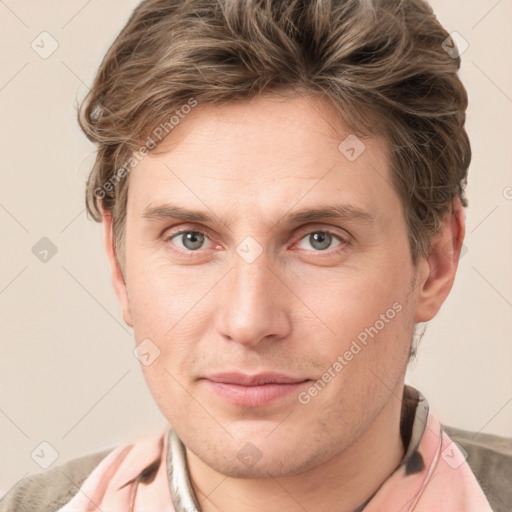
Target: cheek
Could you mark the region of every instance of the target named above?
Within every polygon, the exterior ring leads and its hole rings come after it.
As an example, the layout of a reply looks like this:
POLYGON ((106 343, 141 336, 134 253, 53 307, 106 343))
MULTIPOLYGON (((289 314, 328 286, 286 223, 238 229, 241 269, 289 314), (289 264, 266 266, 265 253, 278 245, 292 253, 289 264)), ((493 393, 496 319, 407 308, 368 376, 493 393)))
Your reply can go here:
POLYGON ((358 396, 362 393, 366 396, 387 385, 393 388, 407 364, 414 322, 414 296, 410 293, 412 276, 403 262, 402 272, 391 269, 385 274, 378 265, 361 271, 336 275, 314 287, 302 285, 300 292, 305 302, 329 328, 324 336, 313 329, 311 323, 303 320, 301 327, 304 333, 303 339, 317 339, 314 353, 309 356, 322 361, 326 373, 318 375, 322 381, 332 381, 334 385, 329 384, 330 391, 325 394, 328 401, 348 400, 350 396, 358 396))
POLYGON ((407 270, 400 272, 389 268, 385 273, 380 266, 368 267, 367 268, 332 271, 324 278, 316 276, 305 277, 296 282, 294 290, 308 308, 315 313, 329 328, 333 336, 346 340, 356 338, 358 334, 376 325, 377 330, 390 330, 390 325, 398 323, 394 318, 403 317, 410 290, 410 277, 407 270))
POLYGON ((173 270, 169 265, 160 263, 154 264, 146 260, 143 265, 137 265, 134 261, 131 270, 131 278, 128 282, 128 293, 130 305, 130 310, 136 335, 141 336, 153 337, 160 340, 168 339, 195 315, 202 298, 207 294, 212 285, 203 274, 200 278, 196 269, 195 275, 188 269, 173 270))

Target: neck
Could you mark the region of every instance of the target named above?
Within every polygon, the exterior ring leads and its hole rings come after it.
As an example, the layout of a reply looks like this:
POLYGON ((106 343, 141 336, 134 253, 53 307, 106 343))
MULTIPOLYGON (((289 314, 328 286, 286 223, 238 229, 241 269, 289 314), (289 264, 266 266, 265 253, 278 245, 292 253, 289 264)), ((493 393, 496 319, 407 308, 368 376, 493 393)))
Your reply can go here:
POLYGON ((231 478, 217 472, 208 466, 187 449, 187 459, 191 482, 203 512, 226 512, 230 511, 245 512, 280 512, 284 510, 291 512, 305 512, 303 510, 352 512, 369 498, 376 491, 399 464, 404 454, 404 450, 400 434, 400 424, 401 402, 395 396, 401 396, 402 386, 397 394, 392 396, 379 415, 366 431, 348 448, 321 465, 302 473, 282 478, 262 479, 245 479, 231 478))

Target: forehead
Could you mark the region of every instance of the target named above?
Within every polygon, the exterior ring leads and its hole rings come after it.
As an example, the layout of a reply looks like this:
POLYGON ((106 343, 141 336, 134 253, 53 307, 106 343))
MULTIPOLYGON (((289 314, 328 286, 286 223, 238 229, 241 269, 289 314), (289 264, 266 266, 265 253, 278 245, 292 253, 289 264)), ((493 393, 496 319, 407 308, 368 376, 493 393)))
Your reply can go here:
POLYGON ((380 137, 357 137, 328 102, 312 95, 286 98, 275 95, 267 95, 250 100, 221 105, 199 105, 176 126, 158 148, 136 166, 129 176, 128 210, 140 217, 149 205, 157 206, 172 201, 204 210, 210 208, 232 213, 234 217, 262 212, 274 218, 296 206, 302 208, 329 202, 347 203, 378 215, 383 213, 378 207, 387 204, 388 213, 399 205, 398 197, 392 187, 386 141, 380 137))

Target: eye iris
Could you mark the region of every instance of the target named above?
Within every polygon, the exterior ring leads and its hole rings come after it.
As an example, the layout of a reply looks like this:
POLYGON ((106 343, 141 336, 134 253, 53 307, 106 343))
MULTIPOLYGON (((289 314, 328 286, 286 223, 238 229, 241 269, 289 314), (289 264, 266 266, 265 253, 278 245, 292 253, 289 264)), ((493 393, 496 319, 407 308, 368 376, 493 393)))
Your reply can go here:
POLYGON ((182 234, 183 245, 188 249, 192 250, 200 248, 204 242, 204 235, 200 233, 196 232, 188 232, 182 234))
POLYGON ((317 250, 322 250, 327 248, 331 245, 332 239, 332 234, 325 232, 318 232, 310 235, 310 242, 313 247, 317 250))

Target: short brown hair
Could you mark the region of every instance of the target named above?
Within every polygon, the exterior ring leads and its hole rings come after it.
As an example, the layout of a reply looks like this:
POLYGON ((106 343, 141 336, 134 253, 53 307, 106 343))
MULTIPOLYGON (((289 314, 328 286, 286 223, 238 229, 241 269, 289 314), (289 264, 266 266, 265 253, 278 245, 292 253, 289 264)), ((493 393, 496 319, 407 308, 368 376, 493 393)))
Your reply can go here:
POLYGON ((464 193, 471 156, 470 144, 464 127, 467 94, 457 74, 460 66, 460 56, 444 51, 449 35, 438 21, 429 5, 424 0, 145 0, 137 7, 103 59, 92 87, 79 109, 79 123, 89 139, 98 144, 97 159, 87 182, 86 197, 87 212, 97 221, 102 220, 98 203, 113 216, 115 242, 119 258, 123 260, 128 180, 123 178, 136 163, 134 153, 153 148, 147 144, 158 125, 171 129, 170 116, 177 117, 184 105, 219 104, 247 99, 259 94, 286 89, 319 94, 331 101, 355 134, 384 134, 388 143, 393 184, 401 199, 407 226, 413 264, 427 255, 432 237, 437 232, 454 197, 459 197, 463 206, 468 206, 464 193))

